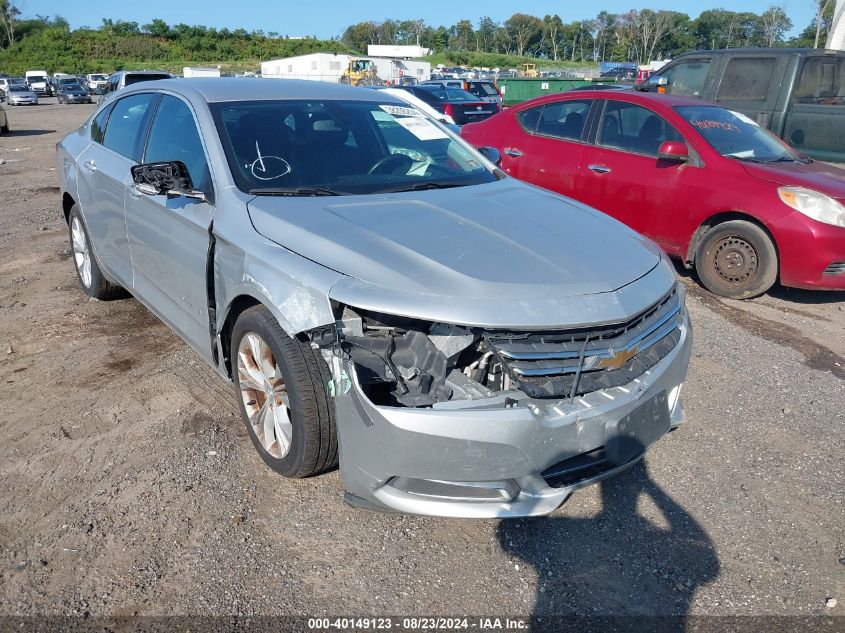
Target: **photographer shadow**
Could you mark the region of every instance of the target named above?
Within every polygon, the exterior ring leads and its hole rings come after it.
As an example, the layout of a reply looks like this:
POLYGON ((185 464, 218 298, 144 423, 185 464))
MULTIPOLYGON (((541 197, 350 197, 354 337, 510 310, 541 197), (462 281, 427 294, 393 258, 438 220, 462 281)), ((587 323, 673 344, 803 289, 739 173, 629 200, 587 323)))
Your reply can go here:
POLYGON ((564 630, 548 616, 583 616, 633 624, 640 630, 683 630, 684 620, 697 589, 718 577, 720 566, 714 546, 703 527, 651 479, 646 464, 641 461, 630 469, 600 484, 601 510, 590 518, 553 516, 501 522, 498 528, 498 538, 504 550, 535 570, 538 580, 532 615, 536 630, 564 630), (651 518, 641 515, 644 508, 651 518), (638 511, 640 499, 645 503, 638 511))

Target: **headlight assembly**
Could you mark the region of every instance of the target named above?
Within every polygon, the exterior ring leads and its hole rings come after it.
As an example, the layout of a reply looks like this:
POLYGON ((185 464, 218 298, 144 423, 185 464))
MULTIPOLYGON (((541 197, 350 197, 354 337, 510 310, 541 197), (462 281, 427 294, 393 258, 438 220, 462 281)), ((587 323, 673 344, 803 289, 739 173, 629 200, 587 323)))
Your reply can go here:
POLYGON ((823 223, 835 226, 845 227, 845 206, 833 198, 817 191, 801 187, 784 186, 778 189, 779 197, 785 204, 810 218, 823 223))

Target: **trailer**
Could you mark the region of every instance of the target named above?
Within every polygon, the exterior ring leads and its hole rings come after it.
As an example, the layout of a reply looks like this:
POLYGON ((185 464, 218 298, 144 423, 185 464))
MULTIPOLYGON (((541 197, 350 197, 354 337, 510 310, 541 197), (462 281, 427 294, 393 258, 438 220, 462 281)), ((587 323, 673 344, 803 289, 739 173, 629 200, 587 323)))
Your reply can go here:
POLYGON ((393 58, 363 57, 329 53, 314 53, 312 54, 266 61, 261 64, 262 77, 270 78, 303 79, 339 83, 353 75, 353 62, 369 62, 379 83, 394 85, 411 81, 425 81, 431 77, 431 63, 393 58))
POLYGON ((190 77, 221 77, 221 72, 219 68, 206 68, 184 67, 183 70, 183 77, 187 78, 190 77))

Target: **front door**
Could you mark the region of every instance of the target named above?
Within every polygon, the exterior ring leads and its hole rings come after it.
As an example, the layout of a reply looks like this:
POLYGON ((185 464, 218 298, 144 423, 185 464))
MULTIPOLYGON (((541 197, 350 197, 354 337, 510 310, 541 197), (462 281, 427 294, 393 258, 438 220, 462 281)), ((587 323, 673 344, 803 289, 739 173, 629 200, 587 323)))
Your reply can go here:
MULTIPOLYGON (((142 195, 130 181, 124 189, 126 198, 126 223, 131 251, 136 292, 161 318, 175 329, 204 356, 212 358, 207 304, 206 265, 209 246, 209 229, 214 209, 211 203, 182 196, 142 195)), ((212 195, 211 180, 205 152, 192 111, 183 100, 165 94, 161 101, 153 119, 142 162, 182 161, 187 167, 196 189, 212 195)))
POLYGON ((657 151, 661 143, 668 140, 685 140, 665 119, 648 109, 624 101, 608 100, 601 115, 595 146, 585 146, 581 161, 576 198, 618 219, 636 231, 654 240, 669 252, 676 252, 681 240, 681 229, 685 224, 689 199, 689 184, 698 168, 691 165, 657 159, 657 151))

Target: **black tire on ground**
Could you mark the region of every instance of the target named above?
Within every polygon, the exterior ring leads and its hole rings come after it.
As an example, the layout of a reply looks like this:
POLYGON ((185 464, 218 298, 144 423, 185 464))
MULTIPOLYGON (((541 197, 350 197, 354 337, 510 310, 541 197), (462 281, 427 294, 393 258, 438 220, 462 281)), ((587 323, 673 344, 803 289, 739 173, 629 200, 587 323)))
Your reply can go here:
POLYGON ((704 235, 695 253, 695 267, 702 284, 714 294, 734 299, 749 299, 765 293, 777 280, 778 270, 778 256, 772 240, 762 228, 755 224, 742 220, 733 220, 714 226, 704 235))
POLYGON ((78 207, 75 203, 70 211, 68 218, 69 236, 71 251, 71 260, 74 266, 80 286, 87 295, 100 300, 110 300, 124 298, 129 295, 124 288, 109 281, 103 274, 93 252, 88 231, 78 207), (90 282, 86 286, 79 266, 76 261, 76 254, 74 250, 73 236, 74 218, 78 221, 84 235, 88 256, 90 260, 90 282))
POLYGON ((7 124, 1 127, 0 128, 0 133, 4 134, 8 134, 10 130, 8 123, 7 124))
POLYGON ((240 413, 254 446, 266 464, 281 475, 291 478, 305 478, 335 468, 338 463, 338 445, 333 401, 327 393, 327 386, 331 378, 330 370, 322 356, 307 343, 287 336, 268 308, 260 305, 248 309, 239 316, 233 328, 231 340, 232 371, 240 413), (238 370, 238 351, 243 337, 249 333, 258 334, 269 346, 286 386, 290 406, 289 413, 292 429, 290 451, 282 458, 274 457, 264 448, 249 419, 239 385, 238 370))

